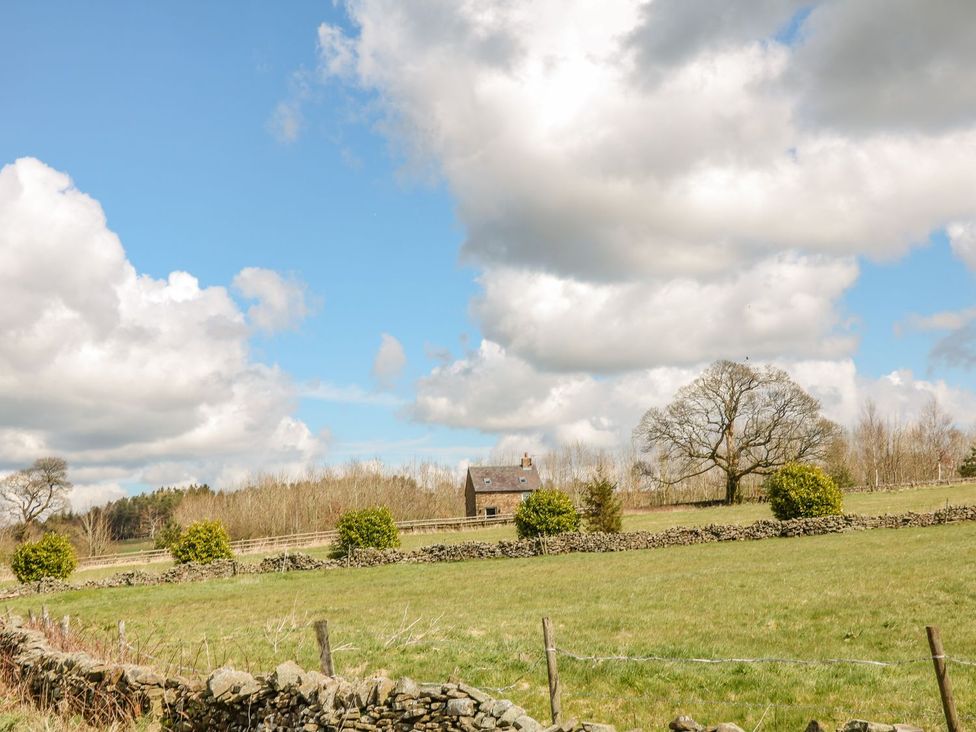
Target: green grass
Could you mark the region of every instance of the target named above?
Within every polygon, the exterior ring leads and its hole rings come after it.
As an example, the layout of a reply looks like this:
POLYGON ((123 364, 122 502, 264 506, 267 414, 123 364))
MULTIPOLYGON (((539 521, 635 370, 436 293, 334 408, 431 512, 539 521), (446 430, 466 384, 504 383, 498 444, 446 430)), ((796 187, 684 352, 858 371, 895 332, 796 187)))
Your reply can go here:
MULTIPOLYGON (((110 640, 117 620, 126 620, 130 640, 163 660, 176 657, 182 644, 185 658, 203 666, 227 663, 259 672, 292 657, 308 669, 317 663, 310 621, 328 618, 339 673, 356 676, 382 672, 440 681, 452 675, 484 688, 517 685, 505 694, 543 720, 547 714, 546 673, 542 661, 541 616, 554 619, 558 646, 586 655, 706 657, 780 656, 809 659, 833 657, 897 660, 926 658, 925 624, 940 624, 948 654, 976 658, 976 582, 970 561, 976 553, 976 525, 962 524, 919 529, 881 530, 829 536, 706 545, 600 555, 591 554, 250 576, 195 584, 75 592, 9 602, 16 612, 47 603, 53 615, 85 619, 99 636, 110 640), (397 630, 411 624, 415 639, 397 635, 397 630)), ((852 717, 913 722, 927 729, 941 727, 941 715, 931 662, 886 669, 846 666, 714 665, 624 661, 586 662, 560 657, 564 714, 614 723, 620 728, 662 729, 677 713, 689 713, 701 722, 735 721, 746 729, 802 729, 812 717, 835 726, 852 717)), ((951 666, 960 713, 976 716, 976 675, 971 667, 951 666)))
MULTIPOLYGON (((865 514, 900 513, 909 511, 928 512, 944 507, 947 501, 954 505, 976 503, 976 485, 924 487, 894 492, 860 493, 845 494, 844 512, 865 514)), ((659 531, 676 526, 697 526, 711 524, 744 524, 771 517, 768 505, 752 503, 729 507, 719 506, 704 508, 684 507, 624 515, 623 526, 625 531, 659 531)), ((517 538, 513 524, 493 527, 455 531, 401 534, 402 548, 411 549, 435 543, 451 544, 472 541, 494 542, 517 538)), ((173 562, 156 562, 84 569, 74 573, 72 580, 78 582, 105 578, 122 571, 137 570, 158 573, 171 567, 173 562)), ((330 547, 294 549, 318 558, 328 558, 330 547)), ((279 551, 241 556, 241 560, 258 562, 264 557, 279 553, 279 551)), ((0 585, 16 584, 12 579, 0 585)), ((141 545, 132 543, 132 550, 141 545)))

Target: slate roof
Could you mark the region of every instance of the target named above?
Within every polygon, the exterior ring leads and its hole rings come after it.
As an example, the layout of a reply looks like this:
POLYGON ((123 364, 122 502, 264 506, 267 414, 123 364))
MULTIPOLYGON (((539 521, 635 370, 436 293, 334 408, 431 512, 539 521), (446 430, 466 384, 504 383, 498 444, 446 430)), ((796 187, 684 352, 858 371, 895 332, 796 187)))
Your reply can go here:
POLYGON ((519 466, 481 466, 468 468, 468 475, 472 481, 475 493, 518 492, 532 491, 541 487, 541 480, 534 466, 523 468, 519 466))

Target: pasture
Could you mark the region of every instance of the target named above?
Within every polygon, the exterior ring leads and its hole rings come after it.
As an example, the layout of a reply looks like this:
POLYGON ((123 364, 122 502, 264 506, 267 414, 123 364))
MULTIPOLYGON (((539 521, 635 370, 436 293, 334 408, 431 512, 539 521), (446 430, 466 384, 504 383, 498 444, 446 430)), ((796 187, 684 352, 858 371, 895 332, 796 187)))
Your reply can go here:
MULTIPOLYGON (((23 613, 45 601, 54 617, 68 614, 89 625, 85 633, 110 645, 117 619, 126 620, 130 642, 163 663, 193 665, 202 672, 221 663, 262 672, 289 658, 310 669, 317 664, 311 621, 328 618, 338 671, 351 677, 382 673, 425 680, 459 679, 512 699, 543 720, 548 709, 540 620, 546 614, 555 622, 557 647, 584 656, 853 658, 912 662, 889 668, 842 665, 715 664, 626 660, 583 661, 560 655, 564 714, 616 724, 619 729, 661 729, 678 713, 688 713, 703 722, 734 721, 748 729, 802 729, 812 717, 834 725, 855 717, 940 726, 941 713, 924 634, 925 624, 940 624, 948 654, 976 658, 976 580, 969 564, 976 553, 976 525, 960 524, 918 529, 880 530, 837 535, 683 547, 612 554, 584 554, 432 565, 254 575, 202 583, 75 592, 9 602, 11 609, 23 613)), ((966 498, 955 488, 849 496, 847 510, 872 513, 931 509, 966 498)), ((664 512, 628 517, 628 528, 660 528, 675 524, 750 521, 767 514, 767 506, 749 506, 664 512)), ((950 666, 962 715, 976 716, 974 666, 950 666)), ((408 538, 444 541, 442 534, 408 538)))

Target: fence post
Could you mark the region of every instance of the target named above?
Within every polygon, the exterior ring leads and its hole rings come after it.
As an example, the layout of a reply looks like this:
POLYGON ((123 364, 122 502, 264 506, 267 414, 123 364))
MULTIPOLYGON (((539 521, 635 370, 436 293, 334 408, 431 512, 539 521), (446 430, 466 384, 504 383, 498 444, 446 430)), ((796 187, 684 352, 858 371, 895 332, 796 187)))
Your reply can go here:
POLYGON ((46 630, 50 629, 51 623, 48 606, 46 605, 42 605, 41 617, 43 628, 46 630))
POLYGON ((314 627, 319 648, 320 656, 320 666, 323 673, 329 676, 335 676, 329 637, 328 623, 327 619, 314 622, 314 627))
POLYGON ((946 658, 944 652, 939 628, 934 626, 926 626, 927 635, 938 684, 941 699, 949 732, 961 732, 961 727, 957 714, 951 685, 947 670, 946 658))
POLYGON ((561 707, 561 690, 559 682, 555 642, 551 622, 548 617, 544 617, 542 621, 547 668, 552 722, 555 725, 560 723, 561 707))
POLYGON ((60 624, 60 628, 62 639, 66 638, 68 634, 70 625, 70 615, 64 615, 61 620, 60 624))
POLYGON ((125 623, 123 620, 119 620, 117 624, 118 634, 118 645, 120 654, 125 655, 127 648, 127 644, 125 627, 125 623))

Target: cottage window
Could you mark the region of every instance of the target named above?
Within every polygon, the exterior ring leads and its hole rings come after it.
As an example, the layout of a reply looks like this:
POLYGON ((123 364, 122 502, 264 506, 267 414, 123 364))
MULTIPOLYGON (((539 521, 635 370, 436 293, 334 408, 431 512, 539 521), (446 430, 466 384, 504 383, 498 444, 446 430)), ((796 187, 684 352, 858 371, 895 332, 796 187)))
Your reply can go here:
POLYGON ((491 479, 489 478, 484 478, 484 484, 487 485, 491 485, 491 479))
POLYGON ((523 476, 519 476, 519 483, 525 484, 526 482, 527 484, 527 479, 523 476))
POLYGON ((496 516, 498 514, 497 507, 487 507, 483 510, 485 510, 485 518, 496 516))
POLYGON ((524 492, 521 494, 521 498, 523 501, 527 499, 531 494, 531 492, 524 492))

